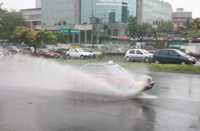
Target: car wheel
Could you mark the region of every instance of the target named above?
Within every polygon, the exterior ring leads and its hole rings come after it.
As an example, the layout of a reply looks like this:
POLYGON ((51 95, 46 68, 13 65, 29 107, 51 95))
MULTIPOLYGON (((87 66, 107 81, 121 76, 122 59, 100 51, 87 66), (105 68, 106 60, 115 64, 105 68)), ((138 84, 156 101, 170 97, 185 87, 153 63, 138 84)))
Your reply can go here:
POLYGON ((156 64, 160 64, 160 63, 157 59, 155 62, 156 64))
POLYGON ((71 59, 70 55, 66 55, 65 58, 67 59, 71 59))
POLYGON ((84 56, 80 56, 81 59, 85 59, 85 57, 84 56))
POLYGON ((130 62, 132 60, 128 57, 126 57, 126 61, 130 62))
POLYGON ((145 58, 144 61, 144 62, 148 63, 149 62, 149 58, 145 58))

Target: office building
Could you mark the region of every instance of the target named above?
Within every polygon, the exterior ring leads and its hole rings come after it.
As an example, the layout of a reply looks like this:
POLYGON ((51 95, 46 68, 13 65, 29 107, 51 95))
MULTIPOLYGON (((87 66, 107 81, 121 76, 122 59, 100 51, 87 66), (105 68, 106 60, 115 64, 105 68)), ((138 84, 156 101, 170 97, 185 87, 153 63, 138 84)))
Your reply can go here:
POLYGON ((172 15, 173 19, 173 22, 175 30, 179 28, 186 28, 192 21, 192 12, 186 11, 185 12, 183 8, 178 8, 175 12, 174 11, 172 15))
POLYGON ((43 1, 39 0, 36 0, 36 8, 41 8, 42 7, 41 2, 43 1))
POLYGON ((42 6, 42 12, 41 10, 42 16, 42 27, 52 30, 55 30, 62 27, 70 26, 75 24, 79 24, 80 22, 80 8, 81 10, 80 4, 80 0, 42 0, 41 4, 42 6))
POLYGON ((159 0, 36 0, 36 7, 42 7, 40 8, 22 10, 22 13, 29 26, 32 28, 36 27, 38 23, 42 28, 50 30, 57 30, 65 28, 68 29, 73 29, 83 31, 90 31, 94 29, 93 27, 95 24, 95 28, 99 30, 97 31, 103 32, 106 30, 112 35, 124 35, 126 34, 128 19, 130 16, 137 17, 139 23, 146 23, 153 24, 154 21, 168 21, 172 19, 172 8, 170 4, 159 0), (91 28, 85 28, 89 26, 91 28))
POLYGON ((132 16, 132 17, 136 17, 136 15, 137 11, 136 13, 137 5, 137 0, 127 0, 128 6, 128 11, 129 17, 132 16))
POLYGON ((128 4, 126 1, 122 0, 86 0, 81 0, 81 23, 91 23, 90 18, 92 18, 92 17, 97 19, 97 22, 102 23, 116 22, 121 23, 126 23, 128 19, 128 4), (111 19, 112 17, 112 21, 111 19), (116 20, 113 20, 114 19, 116 20))
POLYGON ((22 15, 24 19, 25 25, 28 27, 35 29, 41 29, 41 18, 42 20, 41 15, 41 8, 33 8, 31 9, 25 9, 21 10, 22 15))
POLYGON ((141 23, 147 23, 152 24, 156 21, 171 21, 172 19, 172 6, 168 3, 163 1, 157 0, 137 0, 137 14, 138 22, 141 23))

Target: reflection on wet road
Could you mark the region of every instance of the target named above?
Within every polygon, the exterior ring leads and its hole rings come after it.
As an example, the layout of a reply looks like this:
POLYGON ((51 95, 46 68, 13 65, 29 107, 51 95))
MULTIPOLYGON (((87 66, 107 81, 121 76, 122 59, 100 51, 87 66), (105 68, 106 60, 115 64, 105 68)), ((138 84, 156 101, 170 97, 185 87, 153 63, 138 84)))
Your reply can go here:
POLYGON ((151 73, 151 74, 156 82, 156 87, 147 93, 158 97, 154 99, 141 98, 136 100, 120 101, 103 101, 88 99, 81 99, 75 96, 67 97, 64 92, 52 92, 44 89, 39 92, 35 92, 22 90, 12 90, 6 87, 0 87, 0 130, 3 131, 178 131, 200 131, 200 125, 200 76, 196 75, 170 74, 171 73, 151 73))

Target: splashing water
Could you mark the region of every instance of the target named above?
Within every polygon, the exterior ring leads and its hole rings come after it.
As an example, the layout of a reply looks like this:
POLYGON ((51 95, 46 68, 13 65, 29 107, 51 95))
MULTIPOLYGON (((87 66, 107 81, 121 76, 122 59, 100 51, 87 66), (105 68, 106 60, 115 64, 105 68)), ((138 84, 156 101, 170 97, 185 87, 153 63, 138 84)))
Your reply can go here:
MULTIPOLYGON (((132 90, 117 90, 114 86, 109 84, 105 81, 97 79, 88 74, 84 73, 78 69, 67 65, 62 65, 52 61, 47 60, 40 58, 35 58, 24 56, 19 55, 15 56, 4 57, 0 58, 1 63, 0 64, 0 88, 8 88, 14 90, 26 90, 31 91, 35 90, 39 91, 46 90, 54 92, 58 91, 59 92, 63 92, 67 94, 74 93, 89 94, 105 96, 123 98, 132 98, 140 92, 141 92, 142 88, 136 88, 132 90)), ((77 94, 72 94, 75 95, 77 94)))

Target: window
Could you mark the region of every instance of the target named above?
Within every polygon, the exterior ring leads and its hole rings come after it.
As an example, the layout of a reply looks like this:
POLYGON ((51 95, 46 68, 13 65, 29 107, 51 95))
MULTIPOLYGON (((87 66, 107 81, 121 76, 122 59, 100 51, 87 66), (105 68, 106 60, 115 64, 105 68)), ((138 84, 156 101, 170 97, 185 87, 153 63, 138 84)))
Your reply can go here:
POLYGON ((177 56, 179 54, 177 52, 173 51, 169 51, 169 55, 172 56, 177 56))
POLYGON ((159 55, 168 55, 168 51, 167 50, 163 50, 159 52, 159 55))
POLYGON ((136 50, 136 54, 138 54, 142 55, 143 54, 140 50, 136 50))
POLYGON ((135 54, 135 50, 132 50, 128 52, 131 54, 135 54))

